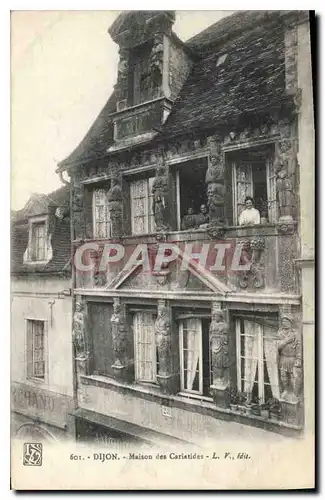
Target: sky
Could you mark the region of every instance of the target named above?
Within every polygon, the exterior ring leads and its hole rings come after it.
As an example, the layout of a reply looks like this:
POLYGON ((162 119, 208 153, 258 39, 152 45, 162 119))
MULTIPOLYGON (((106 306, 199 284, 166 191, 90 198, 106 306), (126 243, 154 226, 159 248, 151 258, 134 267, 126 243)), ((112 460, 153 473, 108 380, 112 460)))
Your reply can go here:
MULTIPOLYGON (((11 209, 21 209, 33 192, 48 193, 60 186, 59 176, 55 173, 58 162, 68 156, 83 138, 110 95, 117 78, 118 47, 111 39, 107 30, 119 13, 118 11, 14 11, 11 15, 11 209)), ((177 11, 174 32, 184 41, 230 13, 232 11, 177 11)))

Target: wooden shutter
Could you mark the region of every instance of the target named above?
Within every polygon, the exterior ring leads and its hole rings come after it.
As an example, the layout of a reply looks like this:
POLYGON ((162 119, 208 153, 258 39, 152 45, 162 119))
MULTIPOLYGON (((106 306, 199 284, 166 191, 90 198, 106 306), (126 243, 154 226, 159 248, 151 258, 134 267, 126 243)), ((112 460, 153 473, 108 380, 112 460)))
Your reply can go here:
POLYGON ((272 158, 268 158, 266 162, 267 184, 268 208, 268 221, 272 223, 276 222, 278 217, 278 213, 276 193, 276 175, 274 165, 272 158))
POLYGON ((252 167, 250 164, 243 162, 239 164, 233 163, 233 170, 234 190, 233 188, 234 196, 234 220, 235 224, 238 224, 239 216, 245 207, 245 200, 246 196, 253 196, 253 190, 252 167))
POLYGON ((136 380, 146 382, 156 382, 157 371, 156 366, 157 361, 156 354, 156 347, 154 325, 154 317, 152 313, 148 312, 138 312, 134 314, 134 336, 135 358, 135 374, 136 380))

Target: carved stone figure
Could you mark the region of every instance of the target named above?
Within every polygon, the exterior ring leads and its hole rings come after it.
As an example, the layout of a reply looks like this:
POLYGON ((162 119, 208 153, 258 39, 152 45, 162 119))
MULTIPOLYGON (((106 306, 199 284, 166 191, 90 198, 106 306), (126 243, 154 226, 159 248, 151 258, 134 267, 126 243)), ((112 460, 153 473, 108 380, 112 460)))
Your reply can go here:
POLYGON ((158 375, 165 376, 171 375, 171 362, 172 358, 171 339, 171 325, 168 311, 166 303, 164 300, 158 300, 158 315, 155 324, 155 333, 156 343, 158 351, 159 373, 158 375))
POLYGON ((76 303, 74 316, 73 319, 73 341, 75 348, 75 353, 77 358, 82 357, 86 355, 85 332, 85 316, 84 307, 81 302, 77 301, 76 303))
POLYGON ((280 377, 282 386, 281 399, 293 403, 298 402, 302 384, 301 341, 297 333, 292 326, 293 321, 291 315, 283 315, 281 321, 281 326, 278 332, 278 339, 279 365, 280 377))
POLYGON ((159 39, 156 39, 151 51, 150 58, 150 67, 153 74, 154 79, 161 79, 163 71, 163 45, 159 39))
POLYGON ((225 320, 223 312, 217 308, 213 307, 212 312, 212 318, 209 331, 210 347, 212 359, 213 385, 219 385, 220 383, 226 383, 228 379, 229 358, 228 351, 228 332, 229 330, 228 325, 225 320))
POLYGON ((213 183, 224 179, 224 165, 222 162, 222 157, 220 156, 211 156, 205 179, 206 184, 213 183))
POLYGON ((216 221, 222 224, 224 221, 224 199, 225 189, 223 184, 215 182, 211 182, 213 183, 208 184, 207 192, 209 213, 210 221, 216 221))
POLYGON ((152 191, 153 199, 154 218, 157 232, 169 229, 168 218, 168 212, 169 208, 168 197, 169 197, 168 188, 169 180, 168 171, 163 163, 158 163, 156 172, 156 176, 153 182, 152 191))
POLYGON ((114 298, 113 303, 113 313, 111 317, 112 331, 113 346, 114 356, 114 368, 122 368, 126 365, 127 350, 127 346, 126 329, 124 321, 123 309, 119 298, 114 298))
POLYGON ((125 51, 121 51, 120 53, 120 57, 118 65, 118 73, 116 89, 117 95, 118 100, 122 100, 127 99, 128 79, 128 56, 126 52, 125 51))
POLYGON ((118 238, 122 236, 122 227, 123 223, 122 216, 122 190, 117 177, 112 177, 112 184, 110 189, 107 194, 108 204, 109 209, 110 213, 112 232, 112 238, 118 238))
POLYGON ((276 179, 277 197, 278 201, 279 211, 280 218, 292 218, 294 208, 295 204, 295 197, 293 187, 293 176, 288 174, 288 164, 287 160, 284 160, 279 157, 275 165, 276 179))

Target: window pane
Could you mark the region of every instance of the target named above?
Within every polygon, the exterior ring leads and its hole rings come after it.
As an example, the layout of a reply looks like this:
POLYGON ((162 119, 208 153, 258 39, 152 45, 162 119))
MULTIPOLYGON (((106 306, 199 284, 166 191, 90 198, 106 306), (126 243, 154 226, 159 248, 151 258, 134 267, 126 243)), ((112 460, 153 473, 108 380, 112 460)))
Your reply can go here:
POLYGON ((107 188, 102 188, 98 189, 95 189, 93 193, 93 202, 94 208, 93 212, 94 216, 94 237, 103 238, 109 238, 111 235, 111 227, 110 214, 108 204, 108 200, 107 196, 109 189, 107 188))
POLYGON ((135 363, 136 379, 139 381, 156 382, 157 366, 156 349, 154 325, 155 321, 155 318, 153 314, 149 312, 139 312, 134 315, 133 319, 135 348, 135 363))
POLYGON ((202 348, 201 341, 202 343, 201 330, 201 320, 197 318, 183 320, 183 336, 181 348, 182 348, 182 353, 183 365, 181 368, 183 371, 183 377, 184 383, 182 389, 191 392, 201 392, 200 384, 200 380, 202 377, 202 360, 199 359, 202 354, 202 348))
POLYGON ((44 322, 35 320, 28 320, 27 323, 27 376, 33 376, 39 378, 44 379, 45 370, 44 353, 44 322))

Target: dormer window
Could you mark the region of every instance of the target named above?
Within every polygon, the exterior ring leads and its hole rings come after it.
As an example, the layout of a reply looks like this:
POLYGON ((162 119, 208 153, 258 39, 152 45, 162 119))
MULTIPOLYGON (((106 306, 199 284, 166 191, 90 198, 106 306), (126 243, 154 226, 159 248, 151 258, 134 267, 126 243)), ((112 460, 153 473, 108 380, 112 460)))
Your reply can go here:
POLYGON ((29 234, 28 245, 25 251, 23 260, 25 264, 46 264, 52 259, 53 253, 51 243, 51 234, 49 234, 49 218, 46 214, 41 216, 34 216, 29 219, 29 234))
POLYGON ((32 226, 32 231, 31 254, 31 261, 45 261, 46 240, 45 236, 46 226, 45 221, 41 222, 33 223, 32 226))

